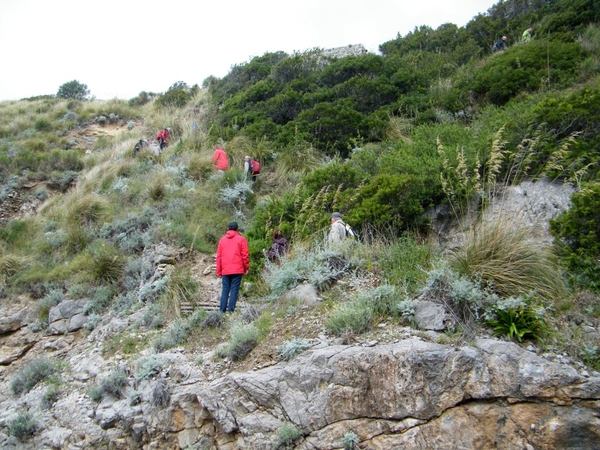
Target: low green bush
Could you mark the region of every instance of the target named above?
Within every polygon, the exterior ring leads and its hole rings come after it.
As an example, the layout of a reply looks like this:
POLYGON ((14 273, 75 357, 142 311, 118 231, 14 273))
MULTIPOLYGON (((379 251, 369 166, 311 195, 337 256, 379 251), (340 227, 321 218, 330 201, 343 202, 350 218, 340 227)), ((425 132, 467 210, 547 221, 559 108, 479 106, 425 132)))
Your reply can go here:
POLYGON ((280 360, 288 361, 292 359, 296 356, 312 346, 312 345, 308 340, 301 338, 293 338, 290 340, 286 340, 278 349, 278 356, 280 360))
POLYGON ((128 384, 128 377, 124 369, 116 369, 92 387, 89 394, 93 401, 100 402, 107 394, 114 398, 119 399, 123 398, 123 393, 124 389, 128 384))
POLYGON ((341 336, 349 333, 358 335, 363 333, 370 329, 372 325, 373 315, 373 309, 371 304, 367 300, 363 298, 344 303, 338 306, 324 321, 325 327, 332 333, 337 336, 341 336))
POLYGON ((20 413, 14 418, 8 421, 8 434, 17 438, 21 442, 25 441, 34 435, 39 427, 39 425, 31 413, 27 412, 20 413))
POLYGON ((220 349, 219 356, 224 357, 228 357, 234 362, 243 360, 252 350, 258 344, 259 336, 259 329, 253 324, 244 324, 240 322, 234 322, 230 329, 230 339, 228 343, 224 348, 220 349))
POLYGON ((57 372, 58 368, 58 364, 46 357, 42 357, 34 360, 29 363, 11 379, 10 385, 13 393, 17 395, 29 392, 32 389, 39 383, 49 378, 57 372))
POLYGON ((140 381, 152 378, 159 374, 165 365, 164 361, 154 356, 147 356, 149 357, 142 358, 136 362, 135 377, 137 381, 140 381))
POLYGON ((300 428, 293 424, 285 422, 278 430, 279 444, 278 448, 287 448, 291 445, 297 440, 304 435, 304 431, 300 428))

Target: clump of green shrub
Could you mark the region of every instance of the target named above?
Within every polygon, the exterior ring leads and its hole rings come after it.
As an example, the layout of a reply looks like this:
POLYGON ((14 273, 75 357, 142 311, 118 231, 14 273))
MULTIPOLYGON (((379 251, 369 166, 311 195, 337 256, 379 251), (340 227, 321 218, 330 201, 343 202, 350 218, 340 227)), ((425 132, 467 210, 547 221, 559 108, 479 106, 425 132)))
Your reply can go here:
POLYGON ((357 298, 340 305, 325 319, 324 324, 329 331, 335 335, 340 336, 347 334, 362 334, 371 328, 373 317, 373 308, 365 298, 357 298))
POLYGON ((140 381, 152 378, 159 374, 164 367, 165 364, 163 360, 160 359, 153 356, 148 356, 137 361, 136 364, 135 377, 137 381, 140 381))
POLYGON ((352 431, 350 431, 346 433, 342 439, 342 443, 344 448, 344 450, 354 450, 358 449, 358 444, 360 440, 357 434, 352 431))
POLYGON ((42 408, 46 409, 50 409, 58 399, 60 394, 60 390, 55 384, 51 384, 46 390, 43 394, 42 398, 41 403, 42 408))
POLYGON ((24 441, 33 436, 39 427, 37 422, 31 413, 27 412, 22 412, 8 422, 8 434, 15 437, 20 441, 24 441))
POLYGON ((17 395, 29 392, 34 387, 40 382, 46 380, 56 373, 59 365, 47 357, 43 357, 34 360, 29 363, 19 372, 12 378, 10 384, 12 392, 17 395))
POLYGON ((227 345, 223 348, 219 350, 219 356, 224 358, 228 357, 234 362, 243 360, 254 348, 258 344, 259 334, 258 328, 253 324, 245 324, 238 322, 234 322, 231 327, 230 332, 230 339, 227 345))
POLYGON ((287 448, 293 444, 297 440, 304 435, 304 431, 300 428, 293 424, 285 422, 279 429, 278 432, 279 441, 278 444, 278 448, 287 448))
POLYGON ((337 336, 341 336, 347 334, 361 334, 367 331, 371 328, 374 318, 379 317, 393 317, 399 314, 397 306, 397 291, 394 286, 387 285, 383 285, 372 289, 361 291, 356 294, 347 302, 341 304, 325 319, 324 323, 328 330, 337 336))
POLYGON ((107 394, 118 399, 123 398, 123 393, 124 389, 128 384, 128 377, 126 371, 123 369, 117 369, 101 380, 91 389, 89 395, 92 400, 98 402, 102 400, 107 394))
POLYGON ((278 349, 278 355, 279 359, 286 361, 290 360, 307 349, 311 347, 312 344, 307 340, 302 338, 297 338, 295 337, 290 340, 286 340, 278 349))

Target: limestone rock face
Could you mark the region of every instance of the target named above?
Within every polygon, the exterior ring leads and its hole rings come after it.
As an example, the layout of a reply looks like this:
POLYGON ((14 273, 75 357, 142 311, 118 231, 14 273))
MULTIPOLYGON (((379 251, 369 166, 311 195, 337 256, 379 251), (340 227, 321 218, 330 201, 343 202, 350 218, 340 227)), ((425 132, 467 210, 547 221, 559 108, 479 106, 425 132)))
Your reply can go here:
POLYGON ((369 448, 457 448, 458 444, 466 448, 593 448, 592 442, 600 442, 600 421, 594 411, 600 406, 600 378, 584 377, 571 367, 550 362, 513 344, 490 340, 479 340, 474 347, 454 347, 408 339, 395 344, 380 345, 370 348, 334 346, 308 351, 291 361, 250 373, 234 373, 200 388, 196 394, 199 402, 216 421, 222 434, 242 436, 246 448, 265 448, 274 444, 273 437, 284 423, 291 423, 303 430, 306 436, 296 447, 304 449, 340 449, 345 434, 351 431, 369 448))

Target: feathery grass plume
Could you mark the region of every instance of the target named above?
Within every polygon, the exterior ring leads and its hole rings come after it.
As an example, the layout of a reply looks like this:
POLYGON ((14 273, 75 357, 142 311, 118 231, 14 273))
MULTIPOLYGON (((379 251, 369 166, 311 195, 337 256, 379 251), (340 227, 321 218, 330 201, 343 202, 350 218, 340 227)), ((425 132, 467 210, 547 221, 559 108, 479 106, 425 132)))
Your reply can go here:
POLYGON ((565 297, 568 292, 566 284, 559 270, 551 245, 534 241, 531 237, 531 229, 522 223, 518 218, 506 215, 502 215, 494 220, 482 220, 467 233, 464 245, 452 254, 451 265, 457 272, 470 278, 479 280, 503 297, 527 295, 553 302, 565 297))
POLYGON ((507 151, 505 150, 506 140, 503 139, 503 135, 505 127, 504 124, 495 134, 489 154, 484 166, 484 170, 483 181, 485 190, 489 194, 493 194, 496 190, 497 178, 501 171, 507 151))
POLYGON ((581 132, 574 132, 564 139, 559 148, 551 153, 542 170, 542 175, 555 179, 565 174, 572 173, 567 180, 579 188, 581 185, 582 178, 586 175, 588 168, 595 163, 584 165, 582 158, 577 158, 567 166, 564 164, 569 160, 570 148, 581 134, 581 132), (577 168, 578 165, 582 167, 577 168))

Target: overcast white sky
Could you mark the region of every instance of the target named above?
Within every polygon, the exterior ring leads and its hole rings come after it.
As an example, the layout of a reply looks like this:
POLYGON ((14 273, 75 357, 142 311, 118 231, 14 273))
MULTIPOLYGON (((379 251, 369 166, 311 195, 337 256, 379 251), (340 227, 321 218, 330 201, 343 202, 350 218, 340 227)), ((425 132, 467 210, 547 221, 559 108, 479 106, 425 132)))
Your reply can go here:
POLYGON ((419 25, 435 27, 448 22, 462 26, 479 13, 485 12, 498 0, 305 0, 293 2, 284 0, 211 0, 103 0, 96 2, 80 0, 0 0, 0 48, 3 54, 3 63, 0 72, 0 100, 14 100, 37 95, 55 94, 60 85, 75 79, 87 85, 92 95, 99 99, 130 99, 143 91, 164 92, 177 81, 200 85, 210 74, 222 79, 232 67, 268 52, 283 51, 289 54, 318 47, 324 49, 362 43, 369 51, 377 52, 380 44, 406 34, 419 25))

